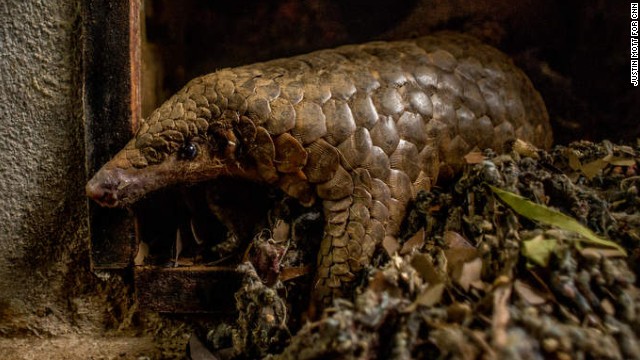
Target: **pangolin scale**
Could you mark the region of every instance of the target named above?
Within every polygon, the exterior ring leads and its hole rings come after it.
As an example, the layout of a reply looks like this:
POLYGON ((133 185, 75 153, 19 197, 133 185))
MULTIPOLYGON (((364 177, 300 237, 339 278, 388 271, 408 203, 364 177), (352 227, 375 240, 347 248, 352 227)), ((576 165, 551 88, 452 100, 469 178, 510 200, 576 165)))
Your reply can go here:
POLYGON ((325 306, 332 298, 345 296, 359 271, 369 263, 376 247, 387 237, 396 237, 408 203, 420 189, 428 190, 437 178, 441 168, 462 163, 464 155, 475 148, 501 149, 505 140, 520 138, 540 147, 549 147, 552 139, 548 116, 542 99, 529 80, 504 54, 467 36, 448 32, 412 40, 351 45, 294 57, 221 70, 192 80, 142 122, 134 138, 90 180, 86 187, 87 194, 103 206, 127 206, 154 190, 177 184, 201 182, 223 176, 238 177, 277 186, 306 206, 321 200, 325 221, 323 239, 319 249, 313 296, 316 305, 325 306))

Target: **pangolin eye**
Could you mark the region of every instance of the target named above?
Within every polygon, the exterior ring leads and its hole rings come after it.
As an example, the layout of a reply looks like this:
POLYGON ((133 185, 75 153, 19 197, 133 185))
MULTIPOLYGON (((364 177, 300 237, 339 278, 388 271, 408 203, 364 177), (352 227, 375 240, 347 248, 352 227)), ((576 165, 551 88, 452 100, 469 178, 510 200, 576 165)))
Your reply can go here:
POLYGON ((186 143, 182 145, 178 151, 178 156, 180 159, 187 160, 192 160, 196 157, 198 153, 198 149, 195 143, 187 142, 186 143))

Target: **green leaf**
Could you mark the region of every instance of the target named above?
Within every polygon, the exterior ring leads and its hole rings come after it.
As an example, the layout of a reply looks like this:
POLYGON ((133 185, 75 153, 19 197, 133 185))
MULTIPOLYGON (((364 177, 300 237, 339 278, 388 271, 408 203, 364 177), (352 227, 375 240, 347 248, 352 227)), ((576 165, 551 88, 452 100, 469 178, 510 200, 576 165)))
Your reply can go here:
POLYGON ((562 213, 531 201, 519 195, 488 185, 493 192, 506 204, 519 214, 531 220, 538 221, 545 224, 555 226, 562 229, 580 234, 584 237, 584 242, 615 248, 621 251, 626 255, 626 251, 619 245, 611 241, 600 237, 592 231, 574 219, 562 213))
POLYGON ((522 252, 524 256, 532 262, 543 267, 547 267, 551 253, 554 252, 557 246, 557 240, 553 239, 545 239, 543 235, 539 235, 530 240, 523 241, 523 245, 522 252))

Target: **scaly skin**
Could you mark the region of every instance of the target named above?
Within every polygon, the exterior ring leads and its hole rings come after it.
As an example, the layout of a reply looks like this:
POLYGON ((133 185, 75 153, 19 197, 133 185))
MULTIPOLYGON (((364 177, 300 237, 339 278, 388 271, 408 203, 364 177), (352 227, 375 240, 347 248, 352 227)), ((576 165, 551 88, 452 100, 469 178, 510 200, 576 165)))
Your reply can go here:
POLYGON ((546 148, 551 144, 551 132, 544 103, 527 78, 505 55, 466 36, 445 33, 413 40, 386 43, 377 42, 315 52, 311 54, 223 70, 194 79, 142 122, 134 139, 95 175, 86 187, 88 196, 105 206, 127 206, 154 190, 178 183, 192 183, 224 176, 233 176, 273 184, 306 205, 322 201, 325 218, 324 237, 320 247, 313 299, 322 308, 333 298, 346 295, 357 273, 370 262, 375 248, 388 236, 396 237, 408 203, 419 189, 429 189, 443 166, 459 166, 464 155, 475 147, 501 149, 504 142, 517 137, 546 148))

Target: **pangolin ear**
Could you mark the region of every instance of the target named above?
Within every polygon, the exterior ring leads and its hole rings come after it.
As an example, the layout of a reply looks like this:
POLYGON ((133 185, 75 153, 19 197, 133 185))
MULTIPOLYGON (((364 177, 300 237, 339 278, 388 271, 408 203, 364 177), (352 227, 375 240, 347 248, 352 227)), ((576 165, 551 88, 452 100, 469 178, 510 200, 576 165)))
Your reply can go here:
POLYGON ((212 155, 218 155, 224 152, 228 145, 229 140, 227 137, 227 132, 229 126, 227 122, 223 122, 215 121, 210 124, 207 130, 207 134, 211 150, 212 155))
POLYGON ((254 122, 250 118, 246 116, 240 116, 238 120, 233 123, 233 131, 237 139, 236 150, 236 158, 240 158, 247 154, 252 145, 255 141, 257 132, 254 122))

